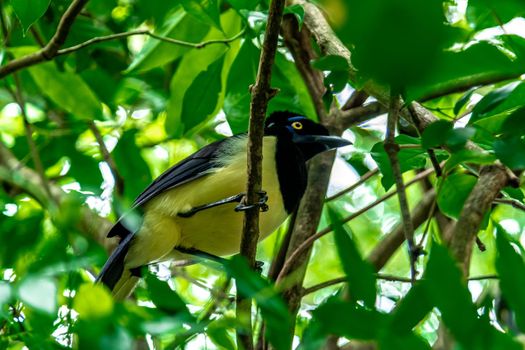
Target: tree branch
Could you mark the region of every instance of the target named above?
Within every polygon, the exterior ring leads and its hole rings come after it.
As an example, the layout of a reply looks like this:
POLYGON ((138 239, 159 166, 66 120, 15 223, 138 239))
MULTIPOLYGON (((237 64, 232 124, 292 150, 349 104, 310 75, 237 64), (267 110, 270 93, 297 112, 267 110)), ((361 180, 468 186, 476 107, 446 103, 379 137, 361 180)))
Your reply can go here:
MULTIPOLYGON (((293 267, 297 264, 297 260, 302 258, 304 252, 309 251, 314 242, 323 236, 333 231, 330 225, 325 228, 312 235, 302 240, 300 245, 289 255, 277 279, 277 283, 281 282, 289 273, 289 272, 294 270, 293 267)), ((341 221, 342 224, 347 223, 388 199, 397 194, 397 191, 391 191, 373 202, 347 217, 341 221)), ((435 169, 431 168, 420 173, 407 183, 406 186, 407 187, 423 179, 433 173, 435 169)))
POLYGON ((191 48, 200 49, 212 44, 223 44, 227 45, 232 42, 240 38, 245 33, 245 29, 243 29, 233 37, 225 39, 214 39, 197 43, 193 43, 157 35, 146 29, 140 29, 127 32, 118 33, 105 36, 97 37, 88 40, 82 43, 66 48, 57 51, 55 57, 71 53, 82 49, 98 43, 104 42, 137 35, 146 35, 155 39, 172 44, 183 46, 191 48))
POLYGON ((76 18, 82 9, 87 3, 90 0, 74 0, 65 12, 61 18, 56 31, 52 38, 43 48, 36 52, 12 61, 5 65, 0 67, 0 80, 6 76, 23 68, 28 67, 47 60, 50 60, 55 57, 59 48, 63 45, 76 18))
POLYGON ((403 180, 398 157, 399 147, 395 142, 395 131, 398 120, 398 115, 400 107, 400 99, 397 94, 393 94, 390 98, 390 104, 387 123, 386 135, 384 145, 385 150, 387 154, 391 165, 392 171, 396 186, 397 195, 401 212, 401 216, 404 228, 404 234, 408 245, 411 273, 412 280, 415 281, 417 273, 415 265, 418 255, 417 248, 414 244, 414 228, 410 216, 410 212, 406 195, 405 185, 403 180))
POLYGON ((460 264, 463 271, 464 276, 468 275, 469 264, 473 245, 482 220, 484 216, 502 189, 508 182, 507 174, 503 166, 498 165, 483 166, 477 182, 466 201, 456 224, 449 233, 450 241, 448 245, 453 255, 460 264))
POLYGON ((352 191, 364 183, 369 179, 379 173, 379 169, 377 168, 372 170, 371 170, 366 173, 356 182, 347 188, 325 199, 325 203, 336 199, 342 196, 347 193, 352 191))
MULTIPOLYGON (((25 192, 37 200, 45 209, 49 209, 51 199, 42 188, 40 181, 40 176, 33 170, 25 166, 0 142, 0 180, 4 181, 12 185, 20 188, 25 192)), ((116 245, 116 240, 109 240, 105 237, 109 229, 112 225, 108 220, 99 216, 88 208, 84 206, 80 211, 80 218, 77 224, 77 230, 84 232, 95 240, 109 251, 116 245)), ((49 188, 57 203, 61 203, 67 194, 59 187, 50 183, 49 188)))
MULTIPOLYGON (((383 238, 374 248, 369 254, 367 258, 377 271, 379 271, 385 266, 387 262, 405 240, 404 229, 403 223, 399 223, 394 230, 383 238)), ((428 219, 428 215, 432 208, 432 206, 435 201, 436 195, 435 191, 432 189, 425 194, 423 198, 414 208, 411 219, 413 227, 419 227, 428 219)))
POLYGON ((102 136, 94 121, 89 121, 89 127, 95 137, 96 140, 99 145, 99 148, 104 160, 108 165, 113 176, 115 181, 115 190, 118 195, 123 195, 124 191, 124 179, 120 174, 114 160, 106 146, 102 136))
MULTIPOLYGON (((270 87, 272 69, 276 53, 280 28, 284 10, 285 0, 273 0, 270 4, 268 19, 256 80, 251 90, 252 94, 250 106, 250 119, 248 135, 246 196, 244 201, 247 206, 257 203, 262 184, 262 147, 264 128, 264 121, 268 103, 276 91, 270 87)), ((259 237, 259 207, 255 206, 245 212, 240 252, 248 261, 251 267, 255 267, 256 248, 259 237)), ((251 317, 251 300, 239 294, 239 281, 237 281, 236 314, 239 321, 246 326, 246 329, 237 328, 237 344, 245 350, 253 349, 251 317)))

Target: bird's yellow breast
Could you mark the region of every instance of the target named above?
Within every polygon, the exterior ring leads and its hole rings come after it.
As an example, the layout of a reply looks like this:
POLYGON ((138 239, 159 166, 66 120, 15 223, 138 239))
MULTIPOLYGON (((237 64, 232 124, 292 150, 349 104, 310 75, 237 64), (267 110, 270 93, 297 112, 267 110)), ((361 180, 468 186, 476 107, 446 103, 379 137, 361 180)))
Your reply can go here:
MULTIPOLYGON (((137 240, 142 241, 134 246, 149 247, 155 251, 148 259, 159 260, 177 247, 192 248, 219 256, 234 254, 239 251, 244 213, 233 210, 238 203, 226 204, 200 211, 188 218, 180 217, 177 214, 205 204, 214 202, 244 192, 247 180, 246 138, 231 139, 231 143, 220 161, 220 166, 204 176, 158 195, 145 206, 145 218, 143 228, 138 232, 137 240)), ((278 228, 287 216, 284 206, 279 184, 275 161, 276 137, 266 136, 263 140, 263 182, 262 189, 267 192, 269 210, 260 214, 260 231, 262 240, 278 228)))

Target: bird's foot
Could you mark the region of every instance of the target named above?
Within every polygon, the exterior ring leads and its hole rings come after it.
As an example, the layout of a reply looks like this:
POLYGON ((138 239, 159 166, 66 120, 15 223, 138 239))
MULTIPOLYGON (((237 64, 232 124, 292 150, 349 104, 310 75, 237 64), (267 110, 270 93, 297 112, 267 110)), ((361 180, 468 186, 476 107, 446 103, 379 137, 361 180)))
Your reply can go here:
POLYGON ((259 273, 260 274, 262 274, 263 270, 264 262, 262 261, 257 261, 259 260, 255 261, 255 268, 254 266, 255 271, 259 273))
POLYGON ((269 210, 269 208, 267 204, 266 204, 268 200, 268 196, 266 191, 258 191, 257 193, 259 196, 259 201, 253 204, 248 205, 244 204, 246 196, 243 193, 243 198, 240 202, 235 208, 236 212, 249 210, 250 209, 258 207, 263 212, 265 212, 269 210))

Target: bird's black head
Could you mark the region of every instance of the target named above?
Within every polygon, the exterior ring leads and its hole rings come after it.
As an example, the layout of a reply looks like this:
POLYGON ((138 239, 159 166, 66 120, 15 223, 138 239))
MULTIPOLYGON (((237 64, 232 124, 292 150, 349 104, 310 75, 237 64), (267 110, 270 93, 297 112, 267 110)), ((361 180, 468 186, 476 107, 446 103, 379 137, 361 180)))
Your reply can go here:
POLYGON ((335 148, 350 145, 350 142, 340 137, 330 136, 328 130, 323 126, 303 116, 294 113, 283 111, 274 112, 266 119, 265 128, 265 135, 273 135, 279 137, 289 138, 299 149, 306 160, 310 159, 317 154, 335 148))

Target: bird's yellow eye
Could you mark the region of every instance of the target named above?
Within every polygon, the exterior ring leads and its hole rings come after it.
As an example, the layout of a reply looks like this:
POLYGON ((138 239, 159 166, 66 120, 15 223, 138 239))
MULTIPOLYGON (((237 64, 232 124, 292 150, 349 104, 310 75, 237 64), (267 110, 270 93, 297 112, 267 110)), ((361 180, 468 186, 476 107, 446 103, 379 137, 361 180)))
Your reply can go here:
POLYGON ((298 121, 294 122, 291 125, 294 129, 299 130, 300 130, 304 127, 303 126, 301 122, 296 122, 298 121))

